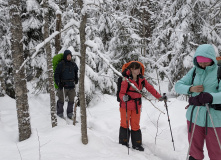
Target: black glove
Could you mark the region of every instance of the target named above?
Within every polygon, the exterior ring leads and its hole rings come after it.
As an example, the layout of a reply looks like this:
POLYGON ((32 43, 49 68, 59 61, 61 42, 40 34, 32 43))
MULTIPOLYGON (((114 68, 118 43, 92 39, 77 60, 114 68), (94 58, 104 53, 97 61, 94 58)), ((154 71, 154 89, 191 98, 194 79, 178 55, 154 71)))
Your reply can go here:
POLYGON ((78 84, 78 78, 75 79, 75 84, 78 84))
POLYGON ((77 102, 77 106, 80 106, 80 99, 78 98, 77 102))
POLYGON ((65 85, 61 82, 59 82, 58 85, 59 89, 62 89, 64 86, 65 85))
POLYGON ((200 106, 204 105, 208 103, 211 104, 213 100, 213 96, 209 93, 205 92, 201 92, 200 94, 194 97, 190 97, 189 100, 189 104, 191 105, 200 106))
POLYGON ((132 98, 128 95, 126 93, 123 97, 123 101, 126 102, 130 100, 132 98))
POLYGON ((157 100, 162 101, 167 101, 167 97, 165 93, 164 92, 163 96, 162 96, 157 100))

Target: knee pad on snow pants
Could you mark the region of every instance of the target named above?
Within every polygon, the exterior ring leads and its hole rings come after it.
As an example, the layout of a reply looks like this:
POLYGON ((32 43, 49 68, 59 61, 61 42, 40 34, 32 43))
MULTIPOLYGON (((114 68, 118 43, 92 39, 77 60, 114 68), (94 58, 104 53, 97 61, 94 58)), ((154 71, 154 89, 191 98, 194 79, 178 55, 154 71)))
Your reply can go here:
POLYGON ((130 135, 130 131, 129 127, 128 129, 121 127, 120 126, 119 137, 119 143, 123 145, 127 145, 129 143, 130 135))
POLYGON ((142 144, 142 134, 140 129, 136 131, 131 130, 131 136, 132 146, 137 147, 141 146, 142 144))

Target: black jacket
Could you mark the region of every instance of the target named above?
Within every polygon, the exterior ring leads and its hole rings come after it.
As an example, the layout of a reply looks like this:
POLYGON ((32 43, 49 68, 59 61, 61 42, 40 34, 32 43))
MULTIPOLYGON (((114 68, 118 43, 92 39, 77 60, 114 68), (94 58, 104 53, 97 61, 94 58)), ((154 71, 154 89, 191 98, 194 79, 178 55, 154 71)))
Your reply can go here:
POLYGON ((59 87, 59 89, 63 89, 61 88, 65 87, 63 88, 68 89, 75 88, 75 84, 79 83, 78 82, 78 68, 75 62, 71 61, 67 61, 67 54, 64 53, 64 60, 63 60, 59 63, 58 64, 56 68, 54 76, 55 82, 59 87))

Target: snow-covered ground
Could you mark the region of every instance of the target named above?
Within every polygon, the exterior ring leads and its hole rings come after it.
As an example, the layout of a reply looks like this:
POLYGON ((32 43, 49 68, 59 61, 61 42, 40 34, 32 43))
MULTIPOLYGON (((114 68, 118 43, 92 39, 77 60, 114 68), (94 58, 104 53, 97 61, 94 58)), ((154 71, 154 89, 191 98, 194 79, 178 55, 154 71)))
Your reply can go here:
MULTIPOLYGON (((175 150, 174 152, 168 120, 167 114, 162 114, 151 105, 147 100, 143 99, 143 105, 140 122, 143 140, 144 152, 140 152, 131 148, 129 150, 129 156, 127 147, 118 144, 120 116, 119 111, 119 106, 115 96, 105 95, 100 94, 93 99, 87 109, 88 133, 88 137, 89 141, 87 145, 82 144, 81 140, 80 107, 77 108, 77 119, 78 123, 74 127, 71 123, 71 121, 66 122, 66 121, 58 117, 58 126, 53 128, 51 126, 49 100, 49 94, 34 95, 29 92, 29 101, 31 121, 32 133, 31 137, 27 140, 18 143, 18 138, 17 115, 16 111, 15 100, 7 96, 0 98, 0 160, 125 160, 185 160, 188 148, 186 121, 185 115, 187 102, 173 98, 169 98, 168 106, 175 146, 175 150)), ((166 113, 164 102, 151 101, 158 107, 166 113)), ((209 160, 206 149, 205 150, 205 160, 209 160)))

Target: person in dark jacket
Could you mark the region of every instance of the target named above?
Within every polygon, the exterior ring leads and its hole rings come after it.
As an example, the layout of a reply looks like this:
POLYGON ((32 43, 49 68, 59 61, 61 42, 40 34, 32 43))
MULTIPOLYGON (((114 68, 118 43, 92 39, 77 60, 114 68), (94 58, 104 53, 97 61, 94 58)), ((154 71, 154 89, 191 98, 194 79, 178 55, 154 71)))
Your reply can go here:
POLYGON ((65 116, 63 114, 64 110, 65 109, 63 109, 65 97, 68 97, 67 113, 67 117, 71 119, 72 119, 73 115, 73 110, 74 98, 76 94, 75 91, 75 86, 78 82, 78 68, 75 62, 71 61, 72 59, 72 55, 70 50, 65 50, 64 53, 63 60, 59 63, 58 64, 55 71, 54 77, 56 85, 59 87, 58 92, 57 111, 57 115, 62 118, 65 116))

